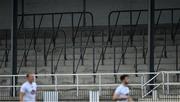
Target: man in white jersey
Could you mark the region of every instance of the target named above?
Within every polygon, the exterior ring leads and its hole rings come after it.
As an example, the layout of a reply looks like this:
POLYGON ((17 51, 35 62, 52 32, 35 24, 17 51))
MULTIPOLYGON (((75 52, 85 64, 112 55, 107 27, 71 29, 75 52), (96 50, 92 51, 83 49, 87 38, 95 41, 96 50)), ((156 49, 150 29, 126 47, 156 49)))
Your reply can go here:
POLYGON ((21 87, 20 92, 20 102, 36 102, 36 94, 37 86, 35 82, 34 81, 34 74, 30 73, 26 75, 26 77, 27 81, 24 83, 23 84, 21 87))
POLYGON ((133 102, 132 98, 129 96, 129 91, 130 93, 128 86, 127 86, 129 81, 128 76, 129 75, 123 75, 120 77, 121 83, 116 89, 113 95, 113 100, 119 102, 133 102))

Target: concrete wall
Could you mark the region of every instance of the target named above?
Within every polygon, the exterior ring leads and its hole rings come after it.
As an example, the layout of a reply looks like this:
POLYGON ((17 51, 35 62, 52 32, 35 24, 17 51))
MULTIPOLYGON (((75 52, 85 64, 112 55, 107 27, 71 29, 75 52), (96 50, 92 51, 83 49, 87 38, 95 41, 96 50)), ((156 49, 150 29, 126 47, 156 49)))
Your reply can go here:
MULTIPOLYGON (((94 21, 95 21, 95 25, 106 25, 107 23, 107 17, 109 12, 113 10, 133 9, 146 9, 148 4, 147 0, 87 0, 87 11, 89 11, 93 13, 95 18, 94 21)), ((55 12, 82 11, 83 4, 82 1, 84 0, 25 0, 25 13, 30 13, 55 12)), ((12 0, 2 0, 0 4, 0 15, 1 13, 0 20, 0 29, 10 28, 10 24, 11 16, 10 18, 11 12, 10 14, 11 9, 11 5, 10 1, 12 0)), ((180 1, 180 0, 155 0, 156 2, 156 8, 175 8, 179 7, 180 1)), ((127 24, 129 23, 128 18, 129 18, 128 14, 122 14, 119 22, 122 22, 119 24, 127 24)), ((161 22, 165 22, 170 21, 169 17, 170 17, 168 12, 164 12, 163 14, 162 12, 162 17, 161 22)), ((44 17, 43 21, 43 25, 44 27, 48 27, 52 24, 50 23, 51 17, 44 17)), ((32 17, 27 17, 29 18, 25 18, 25 24, 28 28, 29 27, 32 25, 32 17)), ((66 16, 67 17, 64 16, 63 25, 66 26, 70 25, 70 17, 66 16)), ((139 22, 144 23, 147 21, 147 17, 146 14, 142 14, 143 19, 139 22)), ((135 15, 133 21, 135 24, 135 19, 137 18, 137 14, 132 14, 135 15)), ((39 21, 38 19, 41 17, 37 17, 37 21, 39 21)), ((21 5, 19 5, 19 8, 21 8, 21 5)), ((75 21, 77 21, 77 18, 75 18, 75 21)), ((55 17, 55 19, 57 18, 59 17, 55 17)), ((176 21, 177 21, 176 17, 175 20, 176 21)), ((178 15, 177 15, 178 17, 180 16, 178 15)), ((78 23, 76 22, 75 22, 76 24, 78 23)), ((35 24, 38 25, 38 24, 39 23, 35 24)), ((19 12, 21 11, 20 9, 19 12)), ((18 0, 20 1, 22 0, 18 0)))

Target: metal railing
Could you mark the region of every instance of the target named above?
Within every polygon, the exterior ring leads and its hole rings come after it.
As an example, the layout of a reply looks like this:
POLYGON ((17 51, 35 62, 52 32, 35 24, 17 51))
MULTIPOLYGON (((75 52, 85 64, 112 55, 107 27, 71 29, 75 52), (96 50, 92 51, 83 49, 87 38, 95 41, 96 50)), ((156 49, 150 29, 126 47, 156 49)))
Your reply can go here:
MULTIPOLYGON (((153 75, 155 76, 147 81, 142 81, 143 83, 141 87, 142 91, 142 98, 146 97, 147 96, 153 92, 155 90, 157 90, 161 85, 162 89, 162 93, 165 94, 170 94, 170 88, 171 84, 173 86, 179 86, 180 84, 178 81, 171 81, 174 79, 172 79, 173 77, 170 78, 170 75, 172 75, 176 76, 176 74, 180 74, 180 72, 178 71, 162 71, 164 72, 159 72, 156 74, 153 75), (158 83, 157 81, 155 83, 150 86, 154 86, 154 87, 153 89, 148 91, 146 87, 148 86, 149 88, 149 85, 148 84, 152 81, 154 81, 158 79, 156 78, 161 77, 161 81, 160 79, 158 83)), ((142 79, 144 79, 143 77, 142 79)))
MULTIPOLYGON (((107 76, 110 76, 112 79, 114 75, 121 75, 126 74, 130 76, 130 80, 134 78, 135 75, 137 75, 140 77, 137 77, 137 82, 131 81, 130 82, 129 86, 134 87, 140 88, 142 93, 141 92, 142 98, 143 98, 150 95, 149 94, 154 90, 161 89, 162 89, 163 93, 161 93, 162 95, 169 94, 171 90, 170 91, 170 86, 172 86, 176 85, 176 86, 180 85, 180 83, 176 81, 172 81, 172 78, 174 78, 169 76, 172 75, 180 74, 180 72, 178 71, 164 71, 162 72, 157 72, 151 73, 147 72, 141 73, 94 73, 88 74, 90 73, 78 74, 36 74, 37 78, 35 76, 35 81, 37 82, 39 90, 44 89, 48 90, 47 89, 47 88, 55 91, 59 89, 71 88, 76 87, 76 93, 77 97, 79 94, 79 90, 83 87, 88 90, 90 87, 94 87, 97 88, 100 93, 101 93, 102 90, 107 87, 115 87, 119 85, 118 83, 114 83, 109 80, 110 82, 107 81, 107 76), (85 82, 80 79, 88 76, 91 77, 95 76, 99 79, 98 82, 99 83, 88 82, 90 81, 85 82), (66 78, 71 77, 71 79, 74 75, 76 78, 76 83, 72 83, 66 84, 66 82, 63 83, 59 78, 66 78), (38 83, 39 80, 46 82, 46 80, 49 80, 48 77, 52 77, 52 75, 55 79, 55 83, 54 84, 48 83, 38 83), (150 84, 150 82, 157 78, 159 78, 159 81, 153 84, 150 84), (153 78, 149 80, 147 79, 146 78, 151 74, 155 75, 154 76, 153 78), (147 87, 149 87, 150 86, 155 86, 154 89, 147 91, 147 87), (163 88, 158 88, 161 86, 163 88), (43 77, 43 80, 40 78, 43 77)), ((5 88, 3 89, 9 88, 13 88, 14 91, 13 96, 15 96, 17 91, 14 90, 17 90, 15 89, 20 87, 20 84, 15 85, 15 80, 17 76, 19 80, 23 80, 25 76, 26 75, 0 75, 0 78, 11 79, 12 77, 13 81, 13 85, 0 85, 0 88, 5 88)))
MULTIPOLYGON (((114 34, 114 30, 112 34, 111 32, 112 28, 110 27, 113 26, 115 30, 116 28, 117 30, 118 23, 119 17, 120 19, 120 14, 126 13, 129 18, 128 18, 130 30, 131 33, 130 34, 131 46, 133 43, 133 33, 135 33, 136 27, 138 26, 140 17, 143 18, 141 17, 142 13, 146 13, 149 11, 146 9, 142 9, 140 10, 123 10, 115 11, 111 11, 108 16, 108 26, 109 32, 108 39, 109 39, 108 41, 112 43, 112 41, 114 34), (137 20, 136 21, 134 25, 133 23, 133 17, 134 19, 136 15, 137 16, 137 20), (111 20, 112 18, 115 19, 115 23, 113 24, 112 25, 112 20, 111 20), (135 30, 133 31, 133 27, 135 27, 135 30), (115 15, 115 17, 112 17, 112 15, 115 15)), ((160 23, 162 13, 164 12, 168 12, 172 14, 171 15, 169 23, 171 23, 171 37, 173 42, 175 42, 175 37, 177 33, 177 29, 179 28, 180 19, 178 18, 179 19, 178 22, 175 23, 174 18, 175 20, 175 16, 174 16, 176 12, 174 11, 180 11, 180 8, 166 8, 162 9, 155 9, 155 12, 160 14, 157 15, 156 27, 155 25, 155 30, 157 29, 160 23)), ((147 24, 147 20, 146 22, 143 23, 147 24)))
MULTIPOLYGON (((23 61, 27 62, 27 59, 28 53, 33 42, 33 49, 35 53, 35 73, 37 73, 37 48, 35 47, 39 46, 37 44, 37 39, 39 35, 40 29, 41 31, 42 22, 45 16, 51 17, 52 19, 50 20, 52 25, 52 27, 50 27, 53 33, 51 36, 50 43, 49 42, 47 50, 46 48, 46 39, 44 34, 44 55, 45 67, 47 64, 47 58, 49 54, 52 44, 53 46, 52 50, 56 48, 56 39, 59 31, 62 31, 64 35, 65 40, 64 45, 65 45, 63 49, 64 49, 64 60, 66 60, 66 35, 64 30, 60 29, 62 26, 62 22, 63 16, 67 15, 71 17, 71 25, 70 25, 72 28, 72 38, 73 46, 75 46, 75 40, 79 30, 82 19, 82 15, 88 16, 86 15, 89 15, 90 16, 91 26, 90 28, 92 29, 94 24, 93 15, 91 12, 61 12, 59 13, 44 13, 28 14, 18 15, 18 16, 23 18, 23 19, 27 17, 31 18, 32 16, 33 27, 32 25, 33 30, 33 34, 31 38, 30 44, 29 44, 28 48, 25 48, 25 50, 22 58, 21 63, 19 67, 18 72, 19 73, 21 69, 23 61), (78 20, 78 24, 77 26, 75 25, 74 24, 75 15, 80 15, 80 16, 78 20), (56 29, 55 27, 55 16, 59 16, 59 19, 58 24, 56 29), (40 19, 38 23, 38 27, 36 27, 37 19, 37 17, 40 17, 40 19)), ((79 63, 75 69, 75 65, 73 67, 73 73, 76 73, 78 68, 79 63)), ((21 19, 19 26, 20 26, 19 29, 24 21, 21 19)), ((89 39, 92 34, 90 29, 90 35, 88 39, 89 39)), ((81 58, 79 59, 83 60, 83 56, 81 56, 81 58)), ((86 28, 87 27, 83 26, 85 29, 86 31, 86 28)), ((87 44, 86 45, 88 44, 89 40, 87 40, 87 44)), ((22 29, 26 29, 24 26, 22 29)), ((24 40, 26 41, 26 35, 24 40)), ((86 48, 85 50, 84 48, 84 53, 85 53, 86 48)), ((72 63, 76 64, 74 62, 72 63)), ((26 45, 24 46, 26 47, 26 45)))

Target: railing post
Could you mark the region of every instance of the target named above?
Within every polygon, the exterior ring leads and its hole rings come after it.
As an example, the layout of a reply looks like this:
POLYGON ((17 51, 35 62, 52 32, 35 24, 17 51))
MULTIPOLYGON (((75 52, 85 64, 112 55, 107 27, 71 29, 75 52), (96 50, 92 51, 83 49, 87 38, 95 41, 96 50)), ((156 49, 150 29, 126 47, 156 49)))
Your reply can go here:
POLYGON ((164 48, 165 46, 164 51, 164 57, 167 58, 167 50, 166 45, 167 47, 166 41, 166 37, 167 39, 166 34, 166 30, 163 31, 165 31, 164 40, 164 48))
POLYGON ((64 66, 67 59, 66 52, 66 47, 67 49, 66 44, 66 33, 64 32, 65 41, 64 44, 64 66))
POLYGON ((82 32, 81 30, 80 39, 80 53, 81 65, 85 65, 84 64, 83 51, 82 44, 83 46, 82 42, 83 44, 82 38, 83 40, 82 36, 82 32))
MULTIPOLYGON (((178 45, 176 45, 176 71, 179 71, 179 62, 178 64, 179 60, 179 58, 178 55, 179 57, 178 50, 178 45)), ((179 82, 179 78, 180 74, 177 74, 177 82, 179 82)))
MULTIPOLYGON (((114 73, 116 73, 116 47, 114 47, 114 73)), ((116 84, 117 82, 117 75, 114 75, 115 81, 116 84)))
POLYGON ((52 75, 55 77, 55 84, 54 82, 55 86, 55 91, 57 91, 57 87, 58 83, 57 84, 58 79, 57 81, 57 75, 55 74, 52 75))
MULTIPOLYGON (((135 53, 135 63, 134 68, 135 66, 135 72, 137 73, 138 72, 137 65, 137 49, 134 45, 135 53)), ((137 74, 136 75, 137 77, 137 74)))
POLYGON ((8 39, 8 31, 6 31, 6 35, 5 38, 6 36, 5 46, 6 50, 5 48, 5 56, 6 54, 5 61, 5 67, 7 67, 8 57, 8 45, 7 47, 8 39))
MULTIPOLYGON (((51 58, 51 74, 54 74, 54 55, 53 57, 54 53, 54 48, 52 49, 51 58)), ((54 82, 54 76, 52 76, 52 85, 54 82)))
MULTIPOLYGON (((122 64, 124 64, 124 52, 125 54, 124 47, 124 28, 122 27, 121 40, 121 48, 122 60, 122 64)), ((121 63, 121 62, 120 61, 120 63, 121 63)))
POLYGON ((79 96, 79 77, 76 73, 76 83, 77 87, 76 85, 77 92, 77 96, 79 96))
POLYGON ((44 65, 47 66, 47 60, 46 47, 46 33, 44 32, 43 36, 44 48, 44 65))
POLYGON ((167 74, 167 94, 169 94, 169 73, 165 73, 167 74))
POLYGON ((26 37, 27 39, 26 34, 25 32, 24 34, 24 49, 25 47, 24 56, 24 66, 27 66, 27 53, 26 55, 27 51, 27 48, 26 43, 27 45, 26 37))
POLYGON ((17 96, 16 95, 16 78, 15 77, 17 76, 13 75, 13 97, 17 96))
POLYGON ((131 31, 130 36, 130 43, 131 47, 133 43, 133 38, 132 25, 132 19, 133 21, 132 16, 132 11, 130 11, 130 33, 131 31))
POLYGON ((144 80, 144 73, 141 77, 141 89, 142 99, 144 95, 144 86, 143 88, 144 80))
POLYGON ((104 30, 102 33, 102 57, 101 62, 103 66, 104 64, 104 30))
POLYGON ((101 80, 102 82, 101 78, 101 74, 99 74, 99 94, 101 94, 102 86, 101 88, 102 83, 101 80))
MULTIPOLYGON (((95 71, 99 69, 95 69, 95 46, 93 46, 93 74, 97 72, 95 71)), ((97 76, 93 75, 93 82, 96 83, 96 77, 97 76)))
MULTIPOLYGON (((75 41, 74 28, 74 15, 72 12, 71 19, 72 33, 72 39, 73 45, 72 50, 73 48, 72 52, 73 50, 73 74, 75 74, 76 73, 75 70, 76 70, 75 67, 75 41)), ((73 83, 75 83, 76 77, 73 75, 73 83)))
POLYGON ((162 79, 163 87, 162 85, 163 93, 164 95, 165 93, 165 84, 164 86, 165 82, 165 76, 163 71, 162 73, 162 79))
POLYGON ((144 64, 146 64, 146 57, 145 44, 145 32, 143 32, 143 54, 144 64))
POLYGON ((173 42, 174 43, 175 43, 174 32, 174 13, 172 8, 171 13, 171 38, 173 42))

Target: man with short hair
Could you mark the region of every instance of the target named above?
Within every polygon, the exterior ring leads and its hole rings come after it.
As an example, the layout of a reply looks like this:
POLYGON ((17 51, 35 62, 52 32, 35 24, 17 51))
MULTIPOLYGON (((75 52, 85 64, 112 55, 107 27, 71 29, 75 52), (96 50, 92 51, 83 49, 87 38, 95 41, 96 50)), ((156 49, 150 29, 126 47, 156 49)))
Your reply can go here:
POLYGON ((36 94, 37 86, 35 82, 34 81, 34 74, 30 73, 29 72, 26 76, 27 81, 26 82, 22 84, 20 91, 20 102, 36 102, 36 94))
POLYGON ((121 83, 116 89, 113 95, 113 100, 119 102, 133 102, 132 98, 129 96, 129 91, 128 84, 129 82, 128 75, 123 75, 120 77, 121 83))

